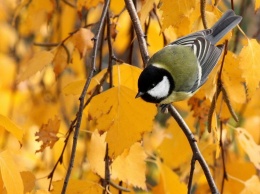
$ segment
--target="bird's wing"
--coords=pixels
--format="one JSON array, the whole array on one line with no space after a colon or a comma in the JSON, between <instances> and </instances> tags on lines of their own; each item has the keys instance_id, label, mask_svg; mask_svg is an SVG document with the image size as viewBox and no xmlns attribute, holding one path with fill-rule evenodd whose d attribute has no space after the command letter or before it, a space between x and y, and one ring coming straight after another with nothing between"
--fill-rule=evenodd
<instances>
[{"instance_id":1,"label":"bird's wing","mask_svg":"<svg viewBox=\"0 0 260 194\"><path fill-rule=\"evenodd\" d=\"M181 45L190 47L194 52L198 60L201 70L198 74L198 78L197 80L191 89L191 91L195 91L204 84L207 79L209 74L212 70L216 64L222 52L223 48L223 46L216 46L211 44L205 37L213 32L209 29L210 30L203 30L181 38L171 43L170 45Z\"/></svg>"}]
</instances>

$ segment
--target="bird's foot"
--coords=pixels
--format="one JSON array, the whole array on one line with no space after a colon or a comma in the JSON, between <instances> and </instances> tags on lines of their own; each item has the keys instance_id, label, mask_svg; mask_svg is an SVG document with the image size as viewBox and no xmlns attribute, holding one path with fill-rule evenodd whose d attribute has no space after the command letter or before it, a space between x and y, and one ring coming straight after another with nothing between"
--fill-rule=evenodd
<instances>
[{"instance_id":1,"label":"bird's foot","mask_svg":"<svg viewBox=\"0 0 260 194\"><path fill-rule=\"evenodd\" d=\"M166 114L170 111L168 111L168 106L171 104L162 104L160 105L161 111L162 113Z\"/></svg>"}]
</instances>

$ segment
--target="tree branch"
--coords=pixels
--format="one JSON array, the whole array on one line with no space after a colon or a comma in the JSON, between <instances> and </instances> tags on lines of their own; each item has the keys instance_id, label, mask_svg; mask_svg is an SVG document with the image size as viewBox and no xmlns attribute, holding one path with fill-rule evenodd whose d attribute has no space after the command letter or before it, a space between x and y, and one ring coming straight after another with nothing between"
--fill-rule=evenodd
<instances>
[{"instance_id":1,"label":"tree branch","mask_svg":"<svg viewBox=\"0 0 260 194\"><path fill-rule=\"evenodd\" d=\"M106 13L107 13L110 1L111 0L106 0L103 9L99 25L96 36L93 38L94 42L93 52L92 57L90 73L79 98L80 103L79 108L79 110L77 114L77 118L74 135L70 161L66 176L64 182L62 190L62 194L65 194L72 169L73 168L76 151L77 145L77 141L81 124L82 116L84 108L84 100L91 80L93 76L95 71L96 61L97 51L99 43L100 34L102 29L105 24Z\"/></svg>"},{"instance_id":2,"label":"tree branch","mask_svg":"<svg viewBox=\"0 0 260 194\"><path fill-rule=\"evenodd\" d=\"M193 160L198 160L206 177L212 193L216 194L220 193L219 192L213 179L210 173L209 167L201 154L195 139L193 135L189 129L187 125L182 118L175 108L171 105L170 106L169 104L168 109L172 116L176 121L183 131L187 138L189 142L193 152ZM147 47L143 32L135 9L132 0L125 0L126 7L130 15L134 28L136 32L143 61L146 64L149 58Z\"/></svg>"},{"instance_id":3,"label":"tree branch","mask_svg":"<svg viewBox=\"0 0 260 194\"><path fill-rule=\"evenodd\" d=\"M138 41L141 54L142 58L143 61L146 66L146 64L149 58L148 50L147 49L147 45L144 33L143 33L139 19L132 0L125 0L126 8L128 11L131 18L132 23L136 33Z\"/></svg>"},{"instance_id":4,"label":"tree branch","mask_svg":"<svg viewBox=\"0 0 260 194\"><path fill-rule=\"evenodd\" d=\"M199 149L194 136L191 132L189 128L178 112L173 106L174 105L169 105L168 108L169 111L172 116L176 121L184 133L189 142L191 148L193 153L193 158L199 162L205 175L209 185L212 193L216 194L220 193L219 192L215 183L212 177L208 166Z\"/></svg>"}]
</instances>

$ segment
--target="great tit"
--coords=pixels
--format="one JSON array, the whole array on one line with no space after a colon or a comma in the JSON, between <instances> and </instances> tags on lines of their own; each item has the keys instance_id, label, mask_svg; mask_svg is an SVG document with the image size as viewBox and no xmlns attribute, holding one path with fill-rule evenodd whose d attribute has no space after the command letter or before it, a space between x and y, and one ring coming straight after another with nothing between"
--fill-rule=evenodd
<instances>
[{"instance_id":1,"label":"great tit","mask_svg":"<svg viewBox=\"0 0 260 194\"><path fill-rule=\"evenodd\" d=\"M224 48L223 44L215 46L218 41L236 26L242 19L242 17L235 14L232 10L228 10L216 23L212 28L196 32L180 38L166 46L154 54L149 60L146 67L142 72L138 80L138 92L135 98L140 97L147 102L156 103L162 105L166 105L170 103L186 99L192 96L206 81L210 73L217 63Z\"/></svg>"}]
</instances>

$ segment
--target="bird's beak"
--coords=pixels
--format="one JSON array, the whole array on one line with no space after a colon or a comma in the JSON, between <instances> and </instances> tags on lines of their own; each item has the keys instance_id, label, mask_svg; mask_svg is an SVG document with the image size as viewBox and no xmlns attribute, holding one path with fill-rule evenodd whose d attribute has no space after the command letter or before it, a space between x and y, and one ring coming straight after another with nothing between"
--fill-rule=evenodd
<instances>
[{"instance_id":1,"label":"bird's beak","mask_svg":"<svg viewBox=\"0 0 260 194\"><path fill-rule=\"evenodd\" d=\"M142 92L138 92L136 96L135 97L135 98L139 98L141 96L145 94Z\"/></svg>"}]
</instances>

